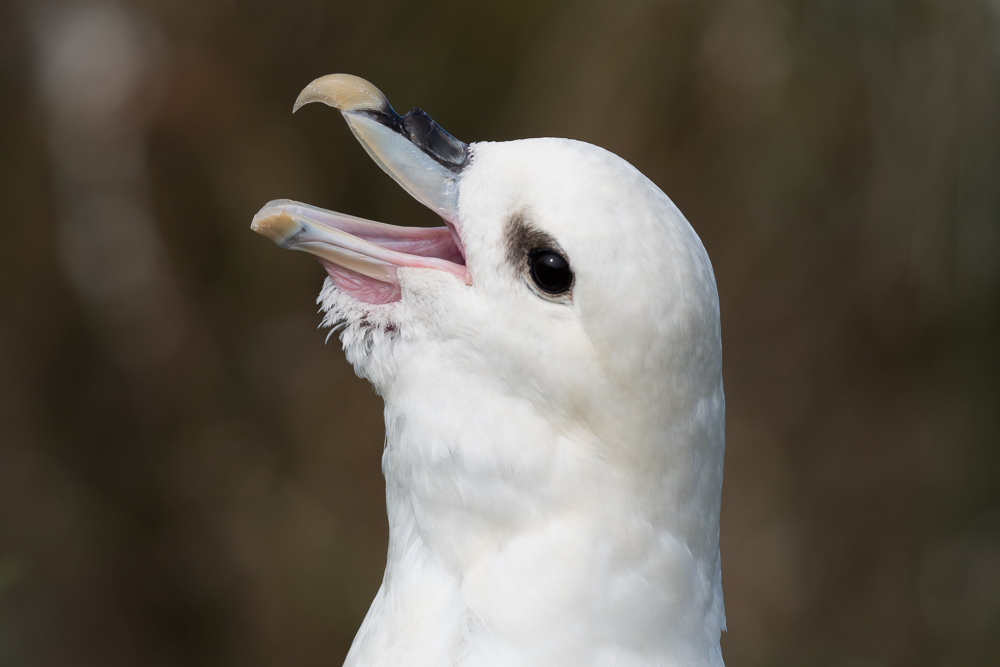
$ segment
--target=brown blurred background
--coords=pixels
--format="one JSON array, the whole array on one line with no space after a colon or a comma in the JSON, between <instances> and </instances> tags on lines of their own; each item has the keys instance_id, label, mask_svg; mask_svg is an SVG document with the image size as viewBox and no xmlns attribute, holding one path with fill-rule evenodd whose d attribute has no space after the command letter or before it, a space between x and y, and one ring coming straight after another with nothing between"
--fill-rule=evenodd
<instances>
[{"instance_id":1,"label":"brown blurred background","mask_svg":"<svg viewBox=\"0 0 1000 667\"><path fill-rule=\"evenodd\" d=\"M333 111L316 105L290 115L297 92L316 75L347 71L375 81L401 112L418 105L466 142L561 135L597 143L625 157L658 183L686 213L713 257L722 300L729 411L722 543L729 630L722 647L730 666L1000 665L1000 3L995 0L781 0L546 2L259 0L8 0L0 5L0 630L0 666L338 666L381 578L386 537L381 473L381 403L318 328L315 300L324 272L304 255L280 251L247 229L253 213L269 199L287 197L393 223L432 224L434 218L378 170Z\"/></svg>"}]
</instances>

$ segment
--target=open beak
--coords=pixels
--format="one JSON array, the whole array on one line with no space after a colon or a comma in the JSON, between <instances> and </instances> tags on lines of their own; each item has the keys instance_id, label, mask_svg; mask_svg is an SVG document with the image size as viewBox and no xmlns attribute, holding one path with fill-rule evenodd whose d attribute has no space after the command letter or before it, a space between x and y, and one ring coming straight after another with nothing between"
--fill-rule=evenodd
<instances>
[{"instance_id":1,"label":"open beak","mask_svg":"<svg viewBox=\"0 0 1000 667\"><path fill-rule=\"evenodd\" d=\"M436 228L399 227L346 215L287 200L271 201L254 216L251 228L283 247L315 254L339 288L368 303L384 303L399 300L398 267L419 267L446 271L469 285L473 280L465 265L463 244L457 229L458 176L468 161L468 146L446 132L418 108L401 117L392 109L384 95L370 83L353 75L335 74L319 78L308 85L297 98L293 111L316 100L340 110L348 125L371 157L410 194L440 215L447 225Z\"/></svg>"}]
</instances>

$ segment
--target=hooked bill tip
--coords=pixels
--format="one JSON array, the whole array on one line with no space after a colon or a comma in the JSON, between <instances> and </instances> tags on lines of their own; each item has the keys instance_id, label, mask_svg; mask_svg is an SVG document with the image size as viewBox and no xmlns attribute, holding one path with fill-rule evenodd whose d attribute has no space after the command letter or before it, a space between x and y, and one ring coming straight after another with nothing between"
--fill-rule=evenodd
<instances>
[{"instance_id":1,"label":"hooked bill tip","mask_svg":"<svg viewBox=\"0 0 1000 667\"><path fill-rule=\"evenodd\" d=\"M287 242L301 230L301 225L285 210L275 207L263 207L255 216L251 224L251 230L264 236L280 246L284 246Z\"/></svg>"},{"instance_id":2,"label":"hooked bill tip","mask_svg":"<svg viewBox=\"0 0 1000 667\"><path fill-rule=\"evenodd\" d=\"M373 84L357 76L346 74L331 74L316 79L306 86L299 95L293 107L293 113L306 104L314 102L322 102L343 112L369 110L386 110L389 106L387 99Z\"/></svg>"}]
</instances>

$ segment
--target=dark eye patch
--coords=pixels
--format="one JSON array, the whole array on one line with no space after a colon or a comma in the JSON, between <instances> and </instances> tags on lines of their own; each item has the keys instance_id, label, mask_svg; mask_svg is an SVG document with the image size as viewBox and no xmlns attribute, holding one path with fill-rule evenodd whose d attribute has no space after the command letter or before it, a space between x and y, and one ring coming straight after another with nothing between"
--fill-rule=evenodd
<instances>
[{"instance_id":1,"label":"dark eye patch","mask_svg":"<svg viewBox=\"0 0 1000 667\"><path fill-rule=\"evenodd\" d=\"M526 212L521 211L510 218L505 231L507 258L516 275L524 276L543 296L564 298L569 295L573 282L573 275L567 255L551 235L534 227L530 222Z\"/></svg>"}]
</instances>

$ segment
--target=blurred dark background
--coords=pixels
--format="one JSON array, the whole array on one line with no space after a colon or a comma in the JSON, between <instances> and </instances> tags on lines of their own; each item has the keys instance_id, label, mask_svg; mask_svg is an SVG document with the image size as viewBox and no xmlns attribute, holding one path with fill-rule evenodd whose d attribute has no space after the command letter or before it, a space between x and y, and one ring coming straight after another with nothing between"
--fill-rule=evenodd
<instances>
[{"instance_id":1,"label":"blurred dark background","mask_svg":"<svg viewBox=\"0 0 1000 667\"><path fill-rule=\"evenodd\" d=\"M314 300L325 274L305 255L281 251L247 229L254 212L269 199L286 197L393 223L432 224L435 220L370 161L335 112L318 105L290 114L298 90L318 75L344 71L369 78L403 111L417 105L466 142L560 135L597 143L625 157L660 185L689 217L714 259L723 308L728 428L722 543L729 630L722 647L730 666L1000 665L1000 4L995 0L826 0L409 2L198 0L6 0L0 4L0 589L0 666L339 665L381 578L386 538L381 472L381 400L348 367L335 340L325 347Z\"/></svg>"}]
</instances>

